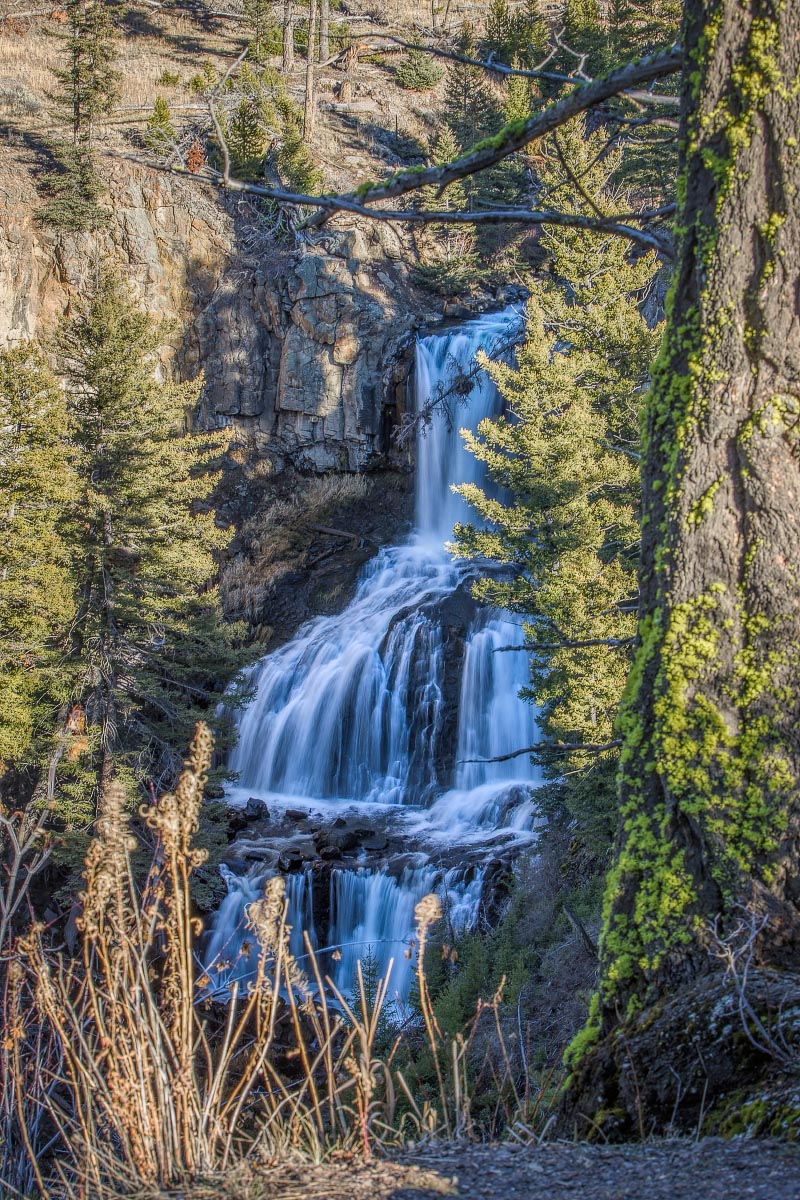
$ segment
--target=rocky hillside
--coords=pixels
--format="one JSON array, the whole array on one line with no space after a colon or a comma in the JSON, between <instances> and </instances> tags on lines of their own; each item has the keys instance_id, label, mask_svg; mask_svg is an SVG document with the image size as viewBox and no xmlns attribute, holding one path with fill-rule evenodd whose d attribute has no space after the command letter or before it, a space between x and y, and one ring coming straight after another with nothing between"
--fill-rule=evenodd
<instances>
[{"instance_id":1,"label":"rocky hillside","mask_svg":"<svg viewBox=\"0 0 800 1200\"><path fill-rule=\"evenodd\" d=\"M408 363L402 356L417 326L441 319L445 304L411 285L409 270L415 254L407 231L338 218L330 230L299 236L285 228L275 237L254 203L225 197L199 182L171 175L143 149L142 134L157 94L168 99L178 138L208 135L209 115L196 84L198 66L220 77L247 43L236 11L229 18L202 6L161 14L156 6L130 6L125 13L119 101L96 125L95 154L109 217L106 228L79 235L52 229L39 220L42 175L50 165L52 139L63 134L51 101L62 48L59 11L30 15L12 1L0 17L0 348L46 335L103 265L116 264L145 307L169 322L163 353L165 368L187 379L202 371L206 380L198 419L205 425L234 424L237 440L281 470L286 464L302 471L358 471L379 465L389 449L389 430L401 414ZM416 94L398 86L391 55L359 61L348 104L336 101L344 77L342 61L333 61L318 70L318 119L311 150L327 187L341 189L400 166L422 161L441 89ZM303 62L298 54L295 72L284 81L290 99L302 93ZM412 14L397 12L398 28L413 37ZM372 27L367 14L349 16L353 29Z\"/></svg>"}]
</instances>

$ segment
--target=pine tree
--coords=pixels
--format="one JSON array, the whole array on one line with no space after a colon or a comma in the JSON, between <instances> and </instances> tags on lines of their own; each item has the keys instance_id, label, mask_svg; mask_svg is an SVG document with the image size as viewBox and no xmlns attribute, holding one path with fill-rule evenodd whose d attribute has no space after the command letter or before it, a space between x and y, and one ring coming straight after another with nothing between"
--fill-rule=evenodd
<instances>
[{"instance_id":1,"label":"pine tree","mask_svg":"<svg viewBox=\"0 0 800 1200\"><path fill-rule=\"evenodd\" d=\"M444 121L454 137L459 154L466 152L477 142L496 133L505 124L500 90L489 82L485 72L479 68L460 63L449 69L444 104ZM483 206L494 203L512 204L517 199L517 192L512 182L517 173L517 163L502 163L464 181L465 207L471 210L476 204ZM485 226L478 232L476 243L483 258L489 260L499 246L508 242L508 232ZM458 46L460 52L468 57L476 54L472 28L466 22L462 28Z\"/></svg>"},{"instance_id":2,"label":"pine tree","mask_svg":"<svg viewBox=\"0 0 800 1200\"><path fill-rule=\"evenodd\" d=\"M61 332L57 345L60 369L68 383L68 433L76 483L71 550L77 600L70 624L69 663L73 710L83 714L83 756L71 755L59 770L56 803L63 820L73 823L91 820L97 789L113 775L130 786L150 780L157 788L173 780L197 719L207 715L220 687L233 680L244 658L233 644L238 632L224 623L215 585L215 552L227 544L228 533L218 528L208 502L222 440L185 432L186 411L196 400L199 384L157 383L154 372L159 335L152 321L132 304L113 277L103 276L95 294ZM221 721L223 741L230 732Z\"/></svg>"},{"instance_id":3,"label":"pine tree","mask_svg":"<svg viewBox=\"0 0 800 1200\"><path fill-rule=\"evenodd\" d=\"M564 15L566 41L570 44L572 39L583 48L587 37L594 37L600 34L601 22L600 9L597 0L567 0Z\"/></svg>"},{"instance_id":4,"label":"pine tree","mask_svg":"<svg viewBox=\"0 0 800 1200\"><path fill-rule=\"evenodd\" d=\"M566 0L564 12L564 41L571 51L557 57L558 64L566 71L573 72L580 61L576 56L586 55L583 68L591 74L599 74L609 68L608 55L608 46L605 27L598 0Z\"/></svg>"},{"instance_id":5,"label":"pine tree","mask_svg":"<svg viewBox=\"0 0 800 1200\"><path fill-rule=\"evenodd\" d=\"M618 63L633 57L651 53L677 39L681 16L681 0L610 0L607 17L607 34L612 56Z\"/></svg>"},{"instance_id":6,"label":"pine tree","mask_svg":"<svg viewBox=\"0 0 800 1200\"><path fill-rule=\"evenodd\" d=\"M523 8L512 11L507 0L492 0L487 15L485 33L482 42L483 51L487 55L492 54L497 61L509 64L516 58L526 66L532 67L545 53L549 37L548 28L538 9L537 0L529 0Z\"/></svg>"},{"instance_id":7,"label":"pine tree","mask_svg":"<svg viewBox=\"0 0 800 1200\"><path fill-rule=\"evenodd\" d=\"M53 145L53 166L40 178L39 187L45 199L36 212L37 220L54 228L70 232L80 232L97 229L107 224L110 218L110 211L100 203L105 191L96 169L96 165L90 150L83 145L74 146L67 141Z\"/></svg>"},{"instance_id":8,"label":"pine tree","mask_svg":"<svg viewBox=\"0 0 800 1200\"><path fill-rule=\"evenodd\" d=\"M45 223L74 232L95 229L107 221L107 213L98 203L103 191L91 152L95 118L108 111L117 99L119 75L115 68L116 53L114 19L117 9L112 0L68 0L65 6L68 30L63 40L65 65L54 72L61 87L53 98L70 131L70 141L56 141L51 148L54 166L42 176L41 187L46 199L36 215Z\"/></svg>"},{"instance_id":9,"label":"pine tree","mask_svg":"<svg viewBox=\"0 0 800 1200\"><path fill-rule=\"evenodd\" d=\"M271 43L274 37L271 0L244 0L243 10L246 26L250 34L250 55L258 62L263 61L271 51Z\"/></svg>"},{"instance_id":10,"label":"pine tree","mask_svg":"<svg viewBox=\"0 0 800 1200\"><path fill-rule=\"evenodd\" d=\"M117 57L114 22L117 6L109 0L66 0L65 7L68 29L64 42L66 65L54 72L62 88L54 97L58 105L70 123L73 145L91 146L95 118L110 109L118 97L119 74L114 65Z\"/></svg>"},{"instance_id":11,"label":"pine tree","mask_svg":"<svg viewBox=\"0 0 800 1200\"><path fill-rule=\"evenodd\" d=\"M145 137L148 145L154 150L162 153L169 148L176 138L176 133L171 121L171 115L167 100L162 95L157 95L152 112L147 122Z\"/></svg>"},{"instance_id":12,"label":"pine tree","mask_svg":"<svg viewBox=\"0 0 800 1200\"><path fill-rule=\"evenodd\" d=\"M443 77L444 72L430 56L424 52L412 50L405 56L404 60L397 69L395 77L398 84L407 90L414 91L423 91L430 90L438 84Z\"/></svg>"},{"instance_id":13,"label":"pine tree","mask_svg":"<svg viewBox=\"0 0 800 1200\"><path fill-rule=\"evenodd\" d=\"M531 114L532 109L530 80L522 76L509 76L507 82L507 94L504 106L504 118L507 123L527 119ZM519 66L519 59L515 58L512 65Z\"/></svg>"},{"instance_id":14,"label":"pine tree","mask_svg":"<svg viewBox=\"0 0 800 1200\"><path fill-rule=\"evenodd\" d=\"M604 63L608 68L630 59L655 52L678 40L681 8L680 0L612 0L608 10L605 42ZM677 146L673 130L654 123L627 127L623 124L618 129L616 142L624 151L619 176L621 181L650 197L650 203L655 207L672 199L677 171ZM621 98L620 114L634 119L641 114L634 103ZM674 109L667 108L661 111L651 108L650 116L674 117ZM676 84L665 81L659 85L659 92L674 93Z\"/></svg>"},{"instance_id":15,"label":"pine tree","mask_svg":"<svg viewBox=\"0 0 800 1200\"><path fill-rule=\"evenodd\" d=\"M302 113L285 93L278 93L275 99L281 123L280 142L277 153L277 164L281 177L289 187L304 194L314 195L320 193L324 186L324 177L320 169L315 164L309 147L303 136Z\"/></svg>"},{"instance_id":16,"label":"pine tree","mask_svg":"<svg viewBox=\"0 0 800 1200\"><path fill-rule=\"evenodd\" d=\"M626 243L607 235L548 228L540 241L550 260L552 277L535 285L528 308L527 333L514 366L483 361L506 401L507 416L482 423L476 435L465 434L466 444L510 498L502 501L470 484L459 489L487 526L457 526L454 543L458 553L515 565L513 578L486 577L475 589L480 598L519 613L525 619L528 644L532 651L530 696L540 707L544 743L609 744L628 669L630 643L634 633L639 500L638 457L640 403L657 337L639 312L639 302L656 269L650 254L631 265ZM607 850L615 820L614 749L607 751L598 764L581 752L570 756L561 750L539 756L553 775L571 772L567 802L581 816L585 833ZM559 131L560 150L595 206L611 213L627 205L624 195L609 193L609 177L618 165L613 154L598 161L603 135L585 136L582 121ZM544 185L560 207L580 213L588 205L575 191L551 145L542 173ZM588 761L592 768L590 788L582 784Z\"/></svg>"},{"instance_id":17,"label":"pine tree","mask_svg":"<svg viewBox=\"0 0 800 1200\"><path fill-rule=\"evenodd\" d=\"M476 235L473 227L433 223L415 233L415 240L419 261L415 273L420 282L445 295L454 294L467 289L474 278L478 264ZM420 205L430 211L464 211L467 206L467 192L462 181L452 183L440 196L436 188L423 189L419 198ZM437 165L451 161L458 157L459 147L452 130L445 126L440 131L432 146L431 159Z\"/></svg>"},{"instance_id":18,"label":"pine tree","mask_svg":"<svg viewBox=\"0 0 800 1200\"><path fill-rule=\"evenodd\" d=\"M465 151L482 138L496 133L503 124L501 107L484 71L479 68L459 63L448 70L444 109L444 119L454 136L460 151ZM466 22L462 28L458 44L458 51L467 57L475 54L475 42L471 27Z\"/></svg>"},{"instance_id":19,"label":"pine tree","mask_svg":"<svg viewBox=\"0 0 800 1200\"><path fill-rule=\"evenodd\" d=\"M68 697L68 686L59 665L65 651L67 630L72 611L73 582L65 516L75 492L75 480L65 454L66 412L64 395L35 346L0 353L0 643L0 777L9 766L20 770L42 760L60 709Z\"/></svg>"},{"instance_id":20,"label":"pine tree","mask_svg":"<svg viewBox=\"0 0 800 1200\"><path fill-rule=\"evenodd\" d=\"M262 119L261 106L258 97L244 95L226 123L226 139L235 173L241 177L256 176L262 164L267 145L267 133Z\"/></svg>"}]
</instances>

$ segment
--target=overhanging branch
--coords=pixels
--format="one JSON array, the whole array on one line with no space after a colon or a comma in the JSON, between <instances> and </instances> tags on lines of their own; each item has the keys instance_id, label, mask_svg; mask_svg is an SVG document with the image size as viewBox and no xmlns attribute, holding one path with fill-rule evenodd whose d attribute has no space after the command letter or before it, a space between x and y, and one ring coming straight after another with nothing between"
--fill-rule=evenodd
<instances>
[{"instance_id":1,"label":"overhanging branch","mask_svg":"<svg viewBox=\"0 0 800 1200\"><path fill-rule=\"evenodd\" d=\"M379 221L413 224L450 224L473 225L502 224L551 225L603 232L626 238L671 260L674 256L670 235L640 229L612 218L601 218L552 210L534 210L506 207L469 212L402 209L374 209L347 196L320 197L243 182L223 173L209 171L203 175L191 173L184 166L157 167L175 174L185 175L227 191L254 195L293 206L317 207L327 218L339 212L363 216ZM645 221L659 219L674 210L674 206L665 206L651 213L631 214L629 219ZM212 114L219 138L223 141L219 124L212 109ZM313 220L302 223L297 228L313 226Z\"/></svg>"},{"instance_id":2,"label":"overhanging branch","mask_svg":"<svg viewBox=\"0 0 800 1200\"><path fill-rule=\"evenodd\" d=\"M670 260L673 256L670 235L636 226L661 218L672 210L672 206L628 216L637 225L612 217L500 206L474 212L373 208L378 203L434 186L440 194L449 184L487 169L605 100L681 70L684 54L677 46L666 52L629 63L602 77L576 86L569 94L526 119L509 123L496 136L481 142L453 162L416 169L405 169L378 183L367 184L348 194L316 196L241 181L231 177L229 154L214 104L214 97L242 60L246 50L236 59L208 100L209 113L223 154L224 169L222 173L206 168L202 174L191 172L184 166L160 167L173 173L183 174L228 191L260 196L278 203L317 210L298 224L297 231L319 227L339 212L387 222L414 224L493 224L554 225L603 232L623 237Z\"/></svg>"},{"instance_id":3,"label":"overhanging branch","mask_svg":"<svg viewBox=\"0 0 800 1200\"><path fill-rule=\"evenodd\" d=\"M608 646L616 648L632 645L635 640L632 636L627 638L599 638L580 640L563 640L555 642L517 645L507 645L494 648L493 653L514 651L518 652L523 651L529 654L534 654L540 651L555 651L563 649L578 649L599 646Z\"/></svg>"},{"instance_id":4,"label":"overhanging branch","mask_svg":"<svg viewBox=\"0 0 800 1200\"><path fill-rule=\"evenodd\" d=\"M458 760L462 763L491 763L502 762L526 755L538 755L554 753L558 754L585 753L600 753L622 746L622 739L615 739L606 743L587 743L575 744L553 743L539 743L538 745L526 747L503 755L487 758L478 758Z\"/></svg>"},{"instance_id":5,"label":"overhanging branch","mask_svg":"<svg viewBox=\"0 0 800 1200\"><path fill-rule=\"evenodd\" d=\"M301 227L311 228L325 223L333 212L347 208L353 204L363 206L398 197L431 185L441 189L453 182L491 167L535 140L548 134L592 107L634 87L674 73L682 68L683 54L678 46L665 53L647 57L619 68L600 78L576 87L566 96L526 119L509 123L495 136L477 144L470 152L450 163L419 169L401 171L379 183L363 186L354 193L328 198L325 205L318 204L320 211L308 218Z\"/></svg>"},{"instance_id":6,"label":"overhanging branch","mask_svg":"<svg viewBox=\"0 0 800 1200\"><path fill-rule=\"evenodd\" d=\"M515 76L557 83L586 83L585 79L561 72L549 71L542 65L530 69L515 67L489 59L478 59L427 44L407 41L394 35L381 33L377 36L392 44L409 50L422 52L464 65L471 66L506 77ZM624 94L641 104L662 105L679 108L681 97L628 88ZM369 50L378 50L382 47L369 45ZM551 52L544 61L547 62L553 56ZM559 49L557 44L553 49Z\"/></svg>"}]
</instances>

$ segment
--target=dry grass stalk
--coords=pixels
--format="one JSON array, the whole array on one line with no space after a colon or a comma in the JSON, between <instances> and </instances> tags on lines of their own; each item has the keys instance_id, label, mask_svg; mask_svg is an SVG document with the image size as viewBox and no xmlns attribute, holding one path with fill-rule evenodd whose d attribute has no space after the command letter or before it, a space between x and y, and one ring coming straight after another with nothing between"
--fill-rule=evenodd
<instances>
[{"instance_id":1,"label":"dry grass stalk","mask_svg":"<svg viewBox=\"0 0 800 1200\"><path fill-rule=\"evenodd\" d=\"M394 1061L401 1036L383 1059L377 1049L392 967L370 998L359 964L355 1001L350 1003L322 973L307 937L311 980L291 953L284 879L270 878L263 897L249 906L246 920L259 949L254 976L244 989L234 982L224 1015L208 1001L209 975L196 976L195 946L199 928L190 907L189 878L204 857L194 844L213 743L206 727L200 725L177 788L141 811L155 838L154 859L142 889L131 866L132 839L120 786L108 786L87 857L77 956L49 949L44 928L35 925L21 943L28 967L6 971L3 1133L18 1159L3 1165L5 1181L26 1180L44 1197L104 1196L116 1188L139 1193L261 1166L297 1152L318 1162L333 1149L367 1158L377 1149L425 1135L463 1136L471 1132L471 1056L480 1010L465 1036L448 1042L436 1022L423 963L431 929L442 914L438 897L426 896L416 909L420 1011L436 1070L438 1106L416 1096ZM501 1037L497 995L491 1005ZM499 1060L512 1068L504 1048ZM34 1005L24 996L32 984ZM49 1179L42 1164L49 1154ZM7 1125L15 1109L16 1128Z\"/></svg>"},{"instance_id":2,"label":"dry grass stalk","mask_svg":"<svg viewBox=\"0 0 800 1200\"><path fill-rule=\"evenodd\" d=\"M15 931L16 924L25 911L32 883L49 861L51 848L45 825L47 814L45 808L31 806L27 810L12 812L0 807L0 961L2 965L2 1007L0 1021L0 1189L5 1188L10 1195L29 1196L43 1183L33 1148L41 1143L42 1125L42 1103L47 1069L57 1064L57 1049L51 1032L40 1024L32 1011L29 981L19 960Z\"/></svg>"}]
</instances>

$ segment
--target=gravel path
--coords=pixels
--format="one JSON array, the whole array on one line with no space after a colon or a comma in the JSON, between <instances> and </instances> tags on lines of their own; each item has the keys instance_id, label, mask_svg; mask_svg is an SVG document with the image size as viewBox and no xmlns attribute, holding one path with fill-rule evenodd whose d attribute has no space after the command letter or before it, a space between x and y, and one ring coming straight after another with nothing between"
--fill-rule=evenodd
<instances>
[{"instance_id":1,"label":"gravel path","mask_svg":"<svg viewBox=\"0 0 800 1200\"><path fill-rule=\"evenodd\" d=\"M800 1200L800 1145L762 1141L706 1139L700 1142L671 1141L611 1146L552 1144L541 1147L455 1145L426 1147L397 1161L361 1165L341 1163L281 1170L266 1184L270 1200L435 1200L446 1195L462 1200Z\"/></svg>"}]
</instances>

